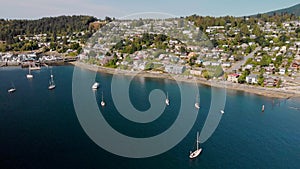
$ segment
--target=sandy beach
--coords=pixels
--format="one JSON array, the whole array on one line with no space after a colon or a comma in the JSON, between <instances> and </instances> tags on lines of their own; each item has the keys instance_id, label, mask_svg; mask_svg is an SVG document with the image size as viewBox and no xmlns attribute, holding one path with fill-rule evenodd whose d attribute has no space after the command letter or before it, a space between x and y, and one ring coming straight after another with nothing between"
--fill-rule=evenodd
<instances>
[{"instance_id":1,"label":"sandy beach","mask_svg":"<svg viewBox=\"0 0 300 169\"><path fill-rule=\"evenodd\" d=\"M298 90L289 90L285 88L269 88L263 87L244 84L230 83L232 82L217 80L207 80L204 78L200 78L196 77L188 78L187 76L179 75L172 75L164 73L150 72L146 71L140 72L136 75L136 73L137 72L132 71L116 69L112 68L108 68L95 65L92 65L78 61L76 62L70 62L75 66L77 66L81 68L87 69L92 71L106 73L111 74L115 74L127 76L136 76L153 78L168 79L180 81L184 82L191 83L197 82L199 84L220 88L225 88L229 90L233 90L246 92L255 94L268 97L273 98L287 99L293 97L299 97L300 95L300 91Z\"/></svg>"}]
</instances>

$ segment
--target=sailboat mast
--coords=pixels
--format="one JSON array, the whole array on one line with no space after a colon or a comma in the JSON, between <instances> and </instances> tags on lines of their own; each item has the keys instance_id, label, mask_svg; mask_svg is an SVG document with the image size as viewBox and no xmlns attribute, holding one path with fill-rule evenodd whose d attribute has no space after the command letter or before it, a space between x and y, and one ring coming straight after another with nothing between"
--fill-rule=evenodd
<instances>
[{"instance_id":1,"label":"sailboat mast","mask_svg":"<svg viewBox=\"0 0 300 169\"><path fill-rule=\"evenodd\" d=\"M54 83L52 71L51 69L51 76L50 74L51 81L51 85L55 84Z\"/></svg>"},{"instance_id":2,"label":"sailboat mast","mask_svg":"<svg viewBox=\"0 0 300 169\"><path fill-rule=\"evenodd\" d=\"M199 132L197 132L197 151L199 148Z\"/></svg>"}]
</instances>

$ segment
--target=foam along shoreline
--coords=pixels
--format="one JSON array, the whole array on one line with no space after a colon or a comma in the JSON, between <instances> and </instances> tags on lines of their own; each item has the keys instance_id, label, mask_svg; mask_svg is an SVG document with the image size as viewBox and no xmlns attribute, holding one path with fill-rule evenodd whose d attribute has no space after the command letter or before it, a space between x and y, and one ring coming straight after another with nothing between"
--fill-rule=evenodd
<instances>
[{"instance_id":1,"label":"foam along shoreline","mask_svg":"<svg viewBox=\"0 0 300 169\"><path fill-rule=\"evenodd\" d=\"M162 73L148 72L143 71L145 72L139 72L136 76L153 78L157 78L174 80L171 76L176 76L176 80L193 83L196 82L203 85L220 88L224 88L231 90L241 91L255 94L268 97L273 98L287 99L292 97L296 97L300 96L300 91L295 91L287 90L284 88L267 88L258 86L254 86L243 84L232 83L227 81L213 80L207 80L203 78L188 78L185 76L179 75L174 75L170 76L169 74ZM78 61L74 62L70 62L72 65L85 69L97 72L99 72L111 74L115 74L127 76L132 76L136 74L136 72L111 68L101 67L103 66L92 65Z\"/></svg>"}]
</instances>

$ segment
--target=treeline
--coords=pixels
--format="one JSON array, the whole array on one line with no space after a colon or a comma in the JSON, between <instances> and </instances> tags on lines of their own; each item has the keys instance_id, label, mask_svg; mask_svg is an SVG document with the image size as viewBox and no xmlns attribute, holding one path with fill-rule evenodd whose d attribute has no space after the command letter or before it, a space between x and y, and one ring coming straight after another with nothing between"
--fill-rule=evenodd
<instances>
[{"instance_id":1,"label":"treeline","mask_svg":"<svg viewBox=\"0 0 300 169\"><path fill-rule=\"evenodd\" d=\"M8 20L0 19L0 40L6 42L6 44L12 44L16 42L15 36L19 35L23 35L30 36L40 34L54 35L52 34L61 35L68 35L74 32L78 32L90 29L89 28L89 24L92 22L97 21L97 18L90 16L60 16L58 17L52 17L44 18L36 20Z\"/></svg>"},{"instance_id":2,"label":"treeline","mask_svg":"<svg viewBox=\"0 0 300 169\"><path fill-rule=\"evenodd\" d=\"M259 21L268 22L274 22L279 25L283 22L288 21L296 20L300 18L299 17L293 14L285 13L277 14L279 13L274 13L273 15L265 14L259 14L247 17L248 16L240 17L227 16L219 17L203 16L193 15L186 17L187 20L195 22L195 25L201 29L202 30L206 29L209 26L224 26L239 27L244 24L248 24L253 25L259 22Z\"/></svg>"}]
</instances>

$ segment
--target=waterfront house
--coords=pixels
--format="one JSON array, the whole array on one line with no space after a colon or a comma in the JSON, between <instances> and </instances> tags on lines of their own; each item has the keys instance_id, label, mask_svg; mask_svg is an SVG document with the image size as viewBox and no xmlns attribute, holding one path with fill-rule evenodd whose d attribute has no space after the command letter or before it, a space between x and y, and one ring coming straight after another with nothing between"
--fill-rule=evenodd
<instances>
[{"instance_id":1,"label":"waterfront house","mask_svg":"<svg viewBox=\"0 0 300 169\"><path fill-rule=\"evenodd\" d=\"M165 66L165 70L167 73L174 74L182 74L186 69L186 67L185 66L177 65L167 65Z\"/></svg>"},{"instance_id":2,"label":"waterfront house","mask_svg":"<svg viewBox=\"0 0 300 169\"><path fill-rule=\"evenodd\" d=\"M279 81L279 80L280 79L276 78L268 77L270 78L265 78L264 82L264 86L267 87L273 87L277 86L277 85Z\"/></svg>"},{"instance_id":3,"label":"waterfront house","mask_svg":"<svg viewBox=\"0 0 300 169\"><path fill-rule=\"evenodd\" d=\"M193 75L200 76L202 74L202 70L200 69L192 69L194 70L190 70L190 74Z\"/></svg>"},{"instance_id":4,"label":"waterfront house","mask_svg":"<svg viewBox=\"0 0 300 169\"><path fill-rule=\"evenodd\" d=\"M257 79L258 81L257 75L252 74L246 77L246 82L250 84L257 84Z\"/></svg>"},{"instance_id":5,"label":"waterfront house","mask_svg":"<svg viewBox=\"0 0 300 169\"><path fill-rule=\"evenodd\" d=\"M140 60L136 60L134 61L133 62L133 69L138 70L145 70L145 69L147 62L145 62Z\"/></svg>"},{"instance_id":6,"label":"waterfront house","mask_svg":"<svg viewBox=\"0 0 300 169\"><path fill-rule=\"evenodd\" d=\"M235 73L231 74L229 74L227 80L227 81L235 83L238 83L238 79L240 75Z\"/></svg>"}]
</instances>

